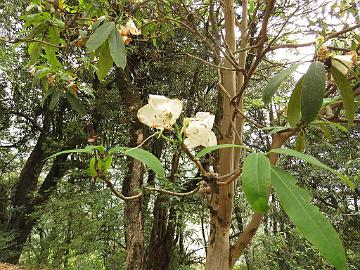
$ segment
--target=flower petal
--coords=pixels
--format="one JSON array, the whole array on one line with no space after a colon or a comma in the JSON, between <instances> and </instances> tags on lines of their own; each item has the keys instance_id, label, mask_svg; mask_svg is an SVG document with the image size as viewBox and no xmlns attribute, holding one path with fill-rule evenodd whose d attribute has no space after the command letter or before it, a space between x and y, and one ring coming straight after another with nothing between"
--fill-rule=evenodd
<instances>
[{"instance_id":1,"label":"flower petal","mask_svg":"<svg viewBox=\"0 0 360 270\"><path fill-rule=\"evenodd\" d=\"M149 103L143 107L139 109L138 113L138 117L141 122L145 124L154 128L163 129L170 129L171 127L176 121L179 117L181 113L183 104L181 100L175 99L170 99L163 96L157 95L149 95Z\"/></svg>"},{"instance_id":2,"label":"flower petal","mask_svg":"<svg viewBox=\"0 0 360 270\"><path fill-rule=\"evenodd\" d=\"M191 138L186 138L184 141L185 146L189 149L190 149L194 148L200 145L199 143Z\"/></svg>"},{"instance_id":3,"label":"flower petal","mask_svg":"<svg viewBox=\"0 0 360 270\"><path fill-rule=\"evenodd\" d=\"M207 128L211 129L213 126L215 118L215 115L211 114L208 112L197 112L196 115L196 120L198 120L202 122L203 124L207 126Z\"/></svg>"},{"instance_id":4,"label":"flower petal","mask_svg":"<svg viewBox=\"0 0 360 270\"><path fill-rule=\"evenodd\" d=\"M131 19L126 23L125 27L129 30L132 35L140 35L141 33L141 32L136 26L132 19Z\"/></svg>"},{"instance_id":5,"label":"flower petal","mask_svg":"<svg viewBox=\"0 0 360 270\"><path fill-rule=\"evenodd\" d=\"M215 133L212 131L209 132L209 138L207 147L208 146L212 146L217 145L217 139Z\"/></svg>"},{"instance_id":6,"label":"flower petal","mask_svg":"<svg viewBox=\"0 0 360 270\"><path fill-rule=\"evenodd\" d=\"M160 118L157 117L157 113L151 105L147 104L139 109L137 115L138 118L140 122L150 127L154 128L163 129L163 124Z\"/></svg>"}]
</instances>

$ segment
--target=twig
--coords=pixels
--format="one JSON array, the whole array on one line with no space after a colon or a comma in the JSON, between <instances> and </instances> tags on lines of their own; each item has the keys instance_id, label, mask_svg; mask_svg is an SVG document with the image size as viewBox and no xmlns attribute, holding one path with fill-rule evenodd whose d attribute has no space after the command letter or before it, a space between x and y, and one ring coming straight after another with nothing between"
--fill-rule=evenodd
<instances>
[{"instance_id":1,"label":"twig","mask_svg":"<svg viewBox=\"0 0 360 270\"><path fill-rule=\"evenodd\" d=\"M133 196L126 196L124 195L116 189L109 179L104 175L100 175L99 177L105 182L108 188L110 188L110 189L115 196L121 199L126 201L129 200L133 200L139 198L145 194L142 192L139 193Z\"/></svg>"},{"instance_id":2,"label":"twig","mask_svg":"<svg viewBox=\"0 0 360 270\"><path fill-rule=\"evenodd\" d=\"M11 44L22 42L35 42L44 44L50 46L58 48L65 48L65 46L53 44L42 40L33 39L23 38L17 38L13 40L8 40L1 37L0 36L0 41L7 43L13 43Z\"/></svg>"},{"instance_id":3,"label":"twig","mask_svg":"<svg viewBox=\"0 0 360 270\"><path fill-rule=\"evenodd\" d=\"M158 192L164 194L180 197L184 197L189 196L198 192L200 188L200 185L193 190L189 192L185 192L183 193L179 192L175 192L158 188L149 187L145 187L145 190L149 191L153 191Z\"/></svg>"},{"instance_id":4,"label":"twig","mask_svg":"<svg viewBox=\"0 0 360 270\"><path fill-rule=\"evenodd\" d=\"M190 151L184 144L181 144L181 148L186 154L195 164L198 168L201 174L201 176L206 177L207 175L207 173L203 167L200 161L196 158L195 157Z\"/></svg>"}]
</instances>

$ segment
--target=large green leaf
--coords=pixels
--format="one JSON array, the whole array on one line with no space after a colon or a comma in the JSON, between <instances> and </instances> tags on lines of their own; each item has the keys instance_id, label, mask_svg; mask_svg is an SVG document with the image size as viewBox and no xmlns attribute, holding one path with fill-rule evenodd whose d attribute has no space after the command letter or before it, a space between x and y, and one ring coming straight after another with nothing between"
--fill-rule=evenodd
<instances>
[{"instance_id":1,"label":"large green leaf","mask_svg":"<svg viewBox=\"0 0 360 270\"><path fill-rule=\"evenodd\" d=\"M303 119L305 123L309 123L315 119L318 114L322 104L325 91L325 75L326 73L324 65L321 62L317 61L311 64L304 76L303 86L301 93L301 114Z\"/></svg>"},{"instance_id":2,"label":"large green leaf","mask_svg":"<svg viewBox=\"0 0 360 270\"><path fill-rule=\"evenodd\" d=\"M114 22L105 22L98 28L97 28L95 32L90 36L88 41L86 42L86 46L89 51L93 51L100 47L108 38L111 32L115 29L115 25Z\"/></svg>"},{"instance_id":3,"label":"large green leaf","mask_svg":"<svg viewBox=\"0 0 360 270\"><path fill-rule=\"evenodd\" d=\"M349 132L347 128L344 126L338 123L328 121L324 121L316 120L311 123L311 124L316 126L317 125L330 125L328 126L333 127L344 132Z\"/></svg>"},{"instance_id":4,"label":"large green leaf","mask_svg":"<svg viewBox=\"0 0 360 270\"><path fill-rule=\"evenodd\" d=\"M96 160L94 157L90 159L89 166L89 170L90 174L92 177L96 177L97 176L97 172L95 166Z\"/></svg>"},{"instance_id":5,"label":"large green leaf","mask_svg":"<svg viewBox=\"0 0 360 270\"><path fill-rule=\"evenodd\" d=\"M286 69L282 71L270 79L269 83L266 86L263 93L263 98L262 96L263 101L266 105L269 103L270 103L272 97L280 86L283 81L291 74L295 71L298 66L298 64L294 65L293 65Z\"/></svg>"},{"instance_id":6,"label":"large green leaf","mask_svg":"<svg viewBox=\"0 0 360 270\"><path fill-rule=\"evenodd\" d=\"M123 69L125 68L126 64L126 49L122 38L119 33L116 29L113 29L113 30L110 34L108 41L112 58L116 65L117 66Z\"/></svg>"},{"instance_id":7,"label":"large green leaf","mask_svg":"<svg viewBox=\"0 0 360 270\"><path fill-rule=\"evenodd\" d=\"M339 88L340 92L342 98L345 111L349 124L350 125L351 125L354 119L355 111L354 94L350 83L346 77L338 70L333 66L332 66L330 70L331 73L338 88Z\"/></svg>"},{"instance_id":8,"label":"large green leaf","mask_svg":"<svg viewBox=\"0 0 360 270\"><path fill-rule=\"evenodd\" d=\"M111 56L108 42L105 42L100 48L99 54L98 71L97 73L99 80L103 80L109 72L113 65L113 60Z\"/></svg>"},{"instance_id":9,"label":"large green leaf","mask_svg":"<svg viewBox=\"0 0 360 270\"><path fill-rule=\"evenodd\" d=\"M28 47L28 51L30 58L28 65L30 66L36 64L37 61L41 54L42 47L40 43L36 42L32 42Z\"/></svg>"},{"instance_id":10,"label":"large green leaf","mask_svg":"<svg viewBox=\"0 0 360 270\"><path fill-rule=\"evenodd\" d=\"M345 251L340 238L331 224L319 210L316 206L310 204L311 197L309 193L296 185L297 181L292 175L276 167L272 167L272 174L271 178L273 187L281 205L291 220L296 226L302 235L332 264L339 270L346 270L346 262Z\"/></svg>"},{"instance_id":11,"label":"large green leaf","mask_svg":"<svg viewBox=\"0 0 360 270\"><path fill-rule=\"evenodd\" d=\"M108 151L109 154L120 153L124 154L133 158L141 161L142 162L157 174L160 178L165 178L165 172L163 167L159 159L151 153L143 149L139 148L132 148L116 146Z\"/></svg>"},{"instance_id":12,"label":"large green leaf","mask_svg":"<svg viewBox=\"0 0 360 270\"><path fill-rule=\"evenodd\" d=\"M82 104L74 94L69 91L66 92L66 97L68 101L72 108L73 109L79 113L81 115L85 115L86 113L86 111L83 105Z\"/></svg>"},{"instance_id":13,"label":"large green leaf","mask_svg":"<svg viewBox=\"0 0 360 270\"><path fill-rule=\"evenodd\" d=\"M252 208L256 211L263 213L267 212L268 206L268 200L269 192L271 181L271 166L269 161L267 157L262 153L251 153L245 158L242 170L242 184L244 192L249 203Z\"/></svg>"},{"instance_id":14,"label":"large green leaf","mask_svg":"<svg viewBox=\"0 0 360 270\"><path fill-rule=\"evenodd\" d=\"M198 158L200 158L204 156L209 153L219 149L228 148L233 148L231 147L238 148L242 148L248 150L249 152L253 151L251 149L243 145L231 144L218 144L220 145L209 146L203 149L198 153L197 153L195 157Z\"/></svg>"},{"instance_id":15,"label":"large green leaf","mask_svg":"<svg viewBox=\"0 0 360 270\"><path fill-rule=\"evenodd\" d=\"M269 152L273 153L284 154L292 156L300 159L311 164L316 166L327 170L338 176L338 177L352 189L354 189L355 188L353 183L350 179L333 169L319 161L318 159L313 156L302 153L299 152L291 149L283 148L275 148L277 149L273 149Z\"/></svg>"},{"instance_id":16,"label":"large green leaf","mask_svg":"<svg viewBox=\"0 0 360 270\"><path fill-rule=\"evenodd\" d=\"M59 152L56 153L47 158L48 159L61 155L65 154L80 153L93 153L94 146L90 145L89 145L84 148L78 149L74 149L66 150Z\"/></svg>"},{"instance_id":17,"label":"large green leaf","mask_svg":"<svg viewBox=\"0 0 360 270\"><path fill-rule=\"evenodd\" d=\"M301 117L301 91L303 84L303 77L301 77L298 82L297 82L288 102L287 117L289 124L293 127L295 127L298 122L300 121Z\"/></svg>"},{"instance_id":18,"label":"large green leaf","mask_svg":"<svg viewBox=\"0 0 360 270\"><path fill-rule=\"evenodd\" d=\"M60 91L54 91L54 92L51 97L51 100L49 106L50 110L53 110L58 102L62 94L62 92Z\"/></svg>"}]
</instances>

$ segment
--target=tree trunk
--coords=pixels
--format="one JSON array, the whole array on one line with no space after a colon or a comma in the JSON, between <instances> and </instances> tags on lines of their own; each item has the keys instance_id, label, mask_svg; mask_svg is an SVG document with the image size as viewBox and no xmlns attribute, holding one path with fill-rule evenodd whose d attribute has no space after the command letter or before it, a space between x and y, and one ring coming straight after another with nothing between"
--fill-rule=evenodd
<instances>
[{"instance_id":1,"label":"tree trunk","mask_svg":"<svg viewBox=\"0 0 360 270\"><path fill-rule=\"evenodd\" d=\"M227 270L231 269L230 251L230 242L229 238L233 205L234 191L234 182L227 185L217 186L212 192L212 203L210 206L211 217L209 242L208 251L205 268L207 270ZM228 49L227 53L234 53L235 49L235 25L234 4L233 0L226 0L223 2L224 8L225 30L225 39ZM232 110L229 98L224 96L222 108L222 112L221 133L223 137L220 142L223 143L234 143L235 138L232 123ZM234 168L237 168L238 162L234 160L234 150L230 148L220 150L218 174L223 175L232 172ZM220 82L222 84L229 96L234 97L236 94L236 72L231 70L224 70L221 75ZM231 61L226 57L224 63L225 68L234 69Z\"/></svg>"},{"instance_id":2,"label":"tree trunk","mask_svg":"<svg viewBox=\"0 0 360 270\"><path fill-rule=\"evenodd\" d=\"M126 240L126 249L127 253L126 260L126 270L142 270L144 265L144 226L142 210L143 198L141 197L133 200L126 201L125 210ZM129 143L129 147L134 147L143 142L144 136L141 123L137 119L137 112L142 104L140 94L131 82L128 70L124 72L117 68L116 81L119 91L119 92L128 111L128 120L130 124L130 132L131 138ZM131 196L137 194L143 185L143 181L144 167L141 161L130 158L128 158L128 172L124 179L122 187L122 193L126 196Z\"/></svg>"},{"instance_id":3,"label":"tree trunk","mask_svg":"<svg viewBox=\"0 0 360 270\"><path fill-rule=\"evenodd\" d=\"M174 243L174 239L176 228L176 211L174 207L169 208L168 210L166 198L162 195L158 195L155 201L153 212L154 219L150 242L146 258L146 268L144 269L151 270L155 269L158 270L167 270L169 269L173 251Z\"/></svg>"},{"instance_id":4,"label":"tree trunk","mask_svg":"<svg viewBox=\"0 0 360 270\"><path fill-rule=\"evenodd\" d=\"M156 198L153 210L153 217L154 217L152 230L151 234L150 243L147 249L146 260L146 265L145 269L150 270L154 269L161 270L168 270L170 266L174 246L176 242L175 240L175 236L177 224L177 218L176 209L173 207L168 208L168 202L165 196L159 194ZM173 182L177 173L180 157L180 153L178 150L173 154L171 173L168 179Z\"/></svg>"},{"instance_id":5,"label":"tree trunk","mask_svg":"<svg viewBox=\"0 0 360 270\"><path fill-rule=\"evenodd\" d=\"M45 105L42 130L37 140L36 144L21 171L17 182L14 188L14 196L11 202L13 209L7 222L0 227L0 234L11 236L12 240L6 247L0 250L0 261L14 264L18 263L20 257L24 246L37 220L32 214L34 213L36 206L46 203L59 181L65 174L70 167L74 167L75 163L70 164L66 162L67 155L59 156L55 158L45 179L38 190L37 187L40 174L45 163L45 159L48 154L45 146L47 139L51 136L50 131L51 115ZM66 146L73 149L78 143L78 138L72 138ZM62 134L62 122L60 126L53 127L57 135ZM37 191L37 195L33 193Z\"/></svg>"}]
</instances>

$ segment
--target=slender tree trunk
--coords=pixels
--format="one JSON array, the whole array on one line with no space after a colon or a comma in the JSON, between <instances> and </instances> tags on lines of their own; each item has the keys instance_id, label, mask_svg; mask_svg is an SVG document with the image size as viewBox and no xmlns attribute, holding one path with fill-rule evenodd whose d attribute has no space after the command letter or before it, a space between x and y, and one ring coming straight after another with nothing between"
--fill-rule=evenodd
<instances>
[{"instance_id":1,"label":"slender tree trunk","mask_svg":"<svg viewBox=\"0 0 360 270\"><path fill-rule=\"evenodd\" d=\"M225 270L231 269L230 250L230 239L229 241L234 194L234 183L226 185L218 186L212 191L212 203L210 207L211 220L210 223L210 231L208 251L206 261L205 270L216 270L220 269ZM227 97L223 98L222 110L221 133L222 137L220 143L228 143L232 144L235 140L233 123L232 116L233 111L228 97L234 97L236 94L236 72L231 70L224 70L221 74L220 82L227 93ZM235 25L234 4L233 0L223 0L225 25L225 40L228 50L225 52L229 55L234 53L235 49ZM233 171L238 166L239 162L233 159L235 154L233 149L229 148L220 150L219 161L219 166L218 171L220 175L224 175ZM233 69L233 64L227 56L224 62L224 68Z\"/></svg>"},{"instance_id":2,"label":"slender tree trunk","mask_svg":"<svg viewBox=\"0 0 360 270\"><path fill-rule=\"evenodd\" d=\"M175 236L177 224L177 215L175 207L168 207L168 202L165 196L158 194L154 203L153 214L154 220L151 234L150 243L147 249L146 260L146 265L145 269L150 270L154 269L161 270L168 270L170 266L173 250L175 243ZM175 181L175 176L177 172L181 152L177 151L173 154L171 173L169 177L169 181Z\"/></svg>"},{"instance_id":3,"label":"slender tree trunk","mask_svg":"<svg viewBox=\"0 0 360 270\"><path fill-rule=\"evenodd\" d=\"M126 240L126 249L127 253L126 260L126 270L142 270L144 266L144 226L142 210L143 210L143 198L141 197L134 200L126 201L125 210ZM131 82L129 72L117 69L116 80L119 92L128 111L128 120L130 124L130 132L131 138L129 144L130 148L139 145L144 139L144 135L141 124L137 119L137 112L142 104L140 94ZM137 194L143 185L143 181L144 167L141 161L130 158L128 158L128 170L123 182L122 191L125 196L129 196Z\"/></svg>"},{"instance_id":4,"label":"slender tree trunk","mask_svg":"<svg viewBox=\"0 0 360 270\"><path fill-rule=\"evenodd\" d=\"M144 242L142 208L142 199L138 197L138 199L127 201L125 207L126 233L126 248L127 252L126 261L126 270L139 270L143 269L144 246ZM124 180L123 185L123 194L126 196L131 196L137 193L142 186L143 182L143 164L139 161L135 160L131 160L129 163L129 167L127 175Z\"/></svg>"}]
</instances>

